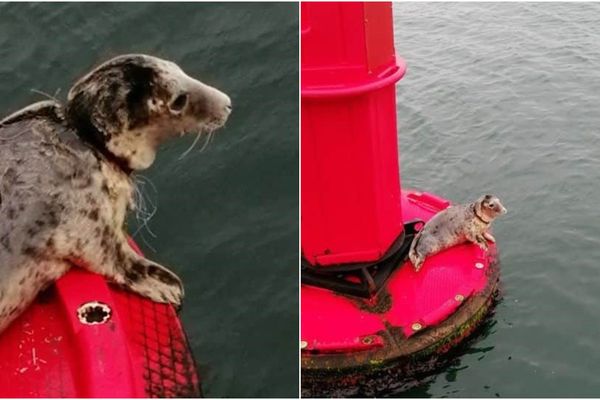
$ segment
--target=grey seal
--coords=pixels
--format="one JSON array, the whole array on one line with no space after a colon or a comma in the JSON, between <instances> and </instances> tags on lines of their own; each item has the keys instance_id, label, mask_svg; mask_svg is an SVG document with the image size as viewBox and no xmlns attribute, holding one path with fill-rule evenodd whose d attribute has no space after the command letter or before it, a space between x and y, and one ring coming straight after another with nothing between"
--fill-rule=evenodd
<instances>
[{"instance_id":1,"label":"grey seal","mask_svg":"<svg viewBox=\"0 0 600 400\"><path fill-rule=\"evenodd\" d=\"M180 305L184 294L180 278L164 266L140 256L129 246L123 226L127 210L135 208L133 174L153 164L158 146L166 140L187 133L211 133L225 123L231 111L231 100L227 95L186 75L175 63L147 55L131 54L117 57L102 64L77 81L70 90L65 105L58 101L42 101L24 108L0 121L0 332L10 324L33 300L39 291L67 272L74 264L103 275L116 284L158 302Z\"/></svg>"},{"instance_id":2,"label":"grey seal","mask_svg":"<svg viewBox=\"0 0 600 400\"><path fill-rule=\"evenodd\" d=\"M409 257L416 271L420 269L426 258L448 248L468 241L479 245L482 249L487 250L487 240L495 243L495 239L488 231L493 220L500 215L506 213L506 209L497 197L487 194L472 203L452 206L438 213L428 221L420 232L415 236L409 251Z\"/></svg>"}]
</instances>

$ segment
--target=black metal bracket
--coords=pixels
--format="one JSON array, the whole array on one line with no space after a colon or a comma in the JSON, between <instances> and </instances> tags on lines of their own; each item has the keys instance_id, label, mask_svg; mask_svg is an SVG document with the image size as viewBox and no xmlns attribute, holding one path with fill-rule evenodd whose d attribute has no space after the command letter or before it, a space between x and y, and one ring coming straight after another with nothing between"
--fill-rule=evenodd
<instances>
[{"instance_id":1,"label":"black metal bracket","mask_svg":"<svg viewBox=\"0 0 600 400\"><path fill-rule=\"evenodd\" d=\"M353 263L328 266L318 266L311 264L302 256L301 263L301 280L302 284L320 287L344 294L365 298L369 298L380 290L396 268L403 264L407 257L413 239L424 222L420 220L414 220L405 223L403 231L379 260L367 263Z\"/></svg>"}]
</instances>

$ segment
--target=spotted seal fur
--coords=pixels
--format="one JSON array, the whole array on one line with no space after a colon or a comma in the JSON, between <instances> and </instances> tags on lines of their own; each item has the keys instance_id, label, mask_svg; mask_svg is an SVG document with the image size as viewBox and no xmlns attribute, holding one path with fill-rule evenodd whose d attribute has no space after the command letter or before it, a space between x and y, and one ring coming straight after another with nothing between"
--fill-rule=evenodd
<instances>
[{"instance_id":1,"label":"spotted seal fur","mask_svg":"<svg viewBox=\"0 0 600 400\"><path fill-rule=\"evenodd\" d=\"M426 258L448 248L468 241L476 244L486 251L488 247L486 239L495 243L495 239L488 231L493 220L500 215L506 213L506 210L497 197L488 194L481 197L475 202L468 204L452 206L440 212L428 221L420 232L415 236L409 251L409 257L416 271L420 269Z\"/></svg>"},{"instance_id":2,"label":"spotted seal fur","mask_svg":"<svg viewBox=\"0 0 600 400\"><path fill-rule=\"evenodd\" d=\"M70 90L65 104L55 101L45 101L32 104L0 121L0 332L32 302L39 291L64 274L74 263L106 277L113 282L155 301L180 305L183 297L183 286L178 276L166 268L137 254L128 244L123 227L127 209L134 209L132 174L150 166L154 160L157 148L164 141L187 132L211 132L223 125L231 112L231 101L227 95L188 76L174 63L147 55L134 54L117 57L99 66L77 81Z\"/></svg>"}]
</instances>

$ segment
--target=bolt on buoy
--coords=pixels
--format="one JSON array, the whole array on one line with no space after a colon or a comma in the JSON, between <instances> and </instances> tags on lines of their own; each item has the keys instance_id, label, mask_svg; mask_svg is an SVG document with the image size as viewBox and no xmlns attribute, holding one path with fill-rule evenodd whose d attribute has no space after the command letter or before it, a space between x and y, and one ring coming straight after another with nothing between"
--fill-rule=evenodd
<instances>
[{"instance_id":1,"label":"bolt on buoy","mask_svg":"<svg viewBox=\"0 0 600 400\"><path fill-rule=\"evenodd\" d=\"M307 341L301 341L300 344L300 348L303 349L307 348L308 344Z\"/></svg>"},{"instance_id":2,"label":"bolt on buoy","mask_svg":"<svg viewBox=\"0 0 600 400\"><path fill-rule=\"evenodd\" d=\"M480 262L476 262L478 263L475 263L475 267L478 269L482 269L484 268L484 264Z\"/></svg>"},{"instance_id":3,"label":"bolt on buoy","mask_svg":"<svg viewBox=\"0 0 600 400\"><path fill-rule=\"evenodd\" d=\"M411 327L414 331L418 331L422 329L424 327L419 323L413 323Z\"/></svg>"},{"instance_id":4,"label":"bolt on buoy","mask_svg":"<svg viewBox=\"0 0 600 400\"><path fill-rule=\"evenodd\" d=\"M454 295L456 296L454 297L457 302L462 302L464 300L464 296L460 294L456 294L458 295Z\"/></svg>"},{"instance_id":5,"label":"bolt on buoy","mask_svg":"<svg viewBox=\"0 0 600 400\"><path fill-rule=\"evenodd\" d=\"M374 340L372 336L367 336L363 338L362 341L363 344L368 345L372 344Z\"/></svg>"},{"instance_id":6,"label":"bolt on buoy","mask_svg":"<svg viewBox=\"0 0 600 400\"><path fill-rule=\"evenodd\" d=\"M77 310L77 314L79 321L83 324L89 325L93 325L104 324L110 319L112 312L111 308L106 304L96 301L92 301L82 304Z\"/></svg>"}]
</instances>

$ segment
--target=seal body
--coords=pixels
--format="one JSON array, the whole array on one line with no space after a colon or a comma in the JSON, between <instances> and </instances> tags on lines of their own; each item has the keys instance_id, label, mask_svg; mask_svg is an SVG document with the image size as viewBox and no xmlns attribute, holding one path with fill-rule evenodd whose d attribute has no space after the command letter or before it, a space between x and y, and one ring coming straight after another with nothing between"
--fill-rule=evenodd
<instances>
[{"instance_id":1,"label":"seal body","mask_svg":"<svg viewBox=\"0 0 600 400\"><path fill-rule=\"evenodd\" d=\"M157 263L140 256L129 247L123 227L127 210L134 208L132 174L151 165L160 142L187 132L211 132L224 124L231 110L231 102L226 95L187 76L174 63L143 55L129 55L116 58L102 65L76 83L70 91L67 104L51 101L36 103L13 114L0 122L0 332L31 303L39 291L64 274L74 264L105 276L115 283L155 301L180 305L183 297L183 286L177 275Z\"/></svg>"},{"instance_id":2,"label":"seal body","mask_svg":"<svg viewBox=\"0 0 600 400\"><path fill-rule=\"evenodd\" d=\"M440 212L428 221L420 232L415 236L409 251L409 257L416 271L420 269L426 258L450 247L466 242L472 242L487 250L487 240L495 242L495 238L488 232L491 222L498 216L507 212L497 197L486 194L473 203L452 206Z\"/></svg>"}]
</instances>

